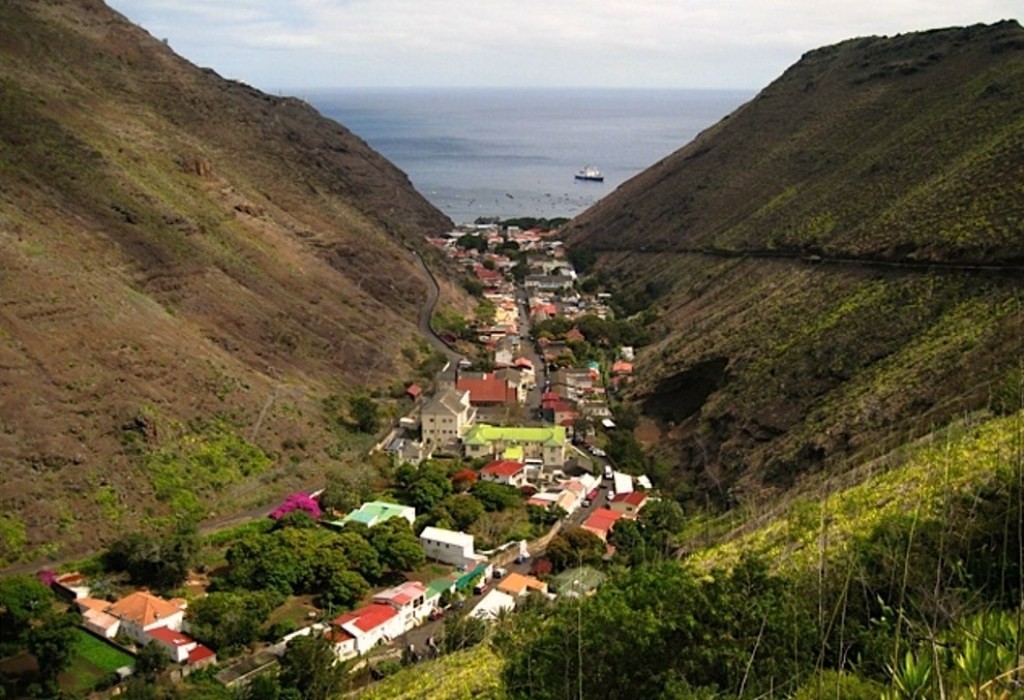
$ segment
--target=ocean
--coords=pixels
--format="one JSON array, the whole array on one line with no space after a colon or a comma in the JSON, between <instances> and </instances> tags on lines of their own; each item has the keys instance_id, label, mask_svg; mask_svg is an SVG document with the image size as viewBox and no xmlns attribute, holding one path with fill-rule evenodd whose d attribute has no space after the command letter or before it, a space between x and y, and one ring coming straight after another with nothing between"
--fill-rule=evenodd
<instances>
[{"instance_id":1,"label":"ocean","mask_svg":"<svg viewBox=\"0 0 1024 700\"><path fill-rule=\"evenodd\" d=\"M419 192L457 223L470 223L481 217L573 217L624 182L676 150L754 95L745 91L605 89L450 89L342 89L309 92L299 95L326 116L340 122L405 172ZM576 181L574 175L588 165L601 170L604 183Z\"/></svg>"}]
</instances>

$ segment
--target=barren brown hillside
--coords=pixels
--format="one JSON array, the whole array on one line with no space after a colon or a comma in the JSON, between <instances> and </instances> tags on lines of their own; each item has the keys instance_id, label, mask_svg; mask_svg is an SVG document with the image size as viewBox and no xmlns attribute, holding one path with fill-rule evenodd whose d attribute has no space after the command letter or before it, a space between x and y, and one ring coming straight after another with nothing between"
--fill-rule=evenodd
<instances>
[{"instance_id":1,"label":"barren brown hillside","mask_svg":"<svg viewBox=\"0 0 1024 700\"><path fill-rule=\"evenodd\" d=\"M347 130L296 99L269 96L189 63L97 0L8 0L0 4L0 480L0 560L49 553L88 549L113 532L185 511L220 512L222 502L237 507L314 479L352 446L335 419L345 411L324 408L327 396L343 409L346 397L365 387L384 390L412 376L427 353L416 327L427 285L407 248L451 223L413 190L406 176Z\"/></svg>"}]
</instances>

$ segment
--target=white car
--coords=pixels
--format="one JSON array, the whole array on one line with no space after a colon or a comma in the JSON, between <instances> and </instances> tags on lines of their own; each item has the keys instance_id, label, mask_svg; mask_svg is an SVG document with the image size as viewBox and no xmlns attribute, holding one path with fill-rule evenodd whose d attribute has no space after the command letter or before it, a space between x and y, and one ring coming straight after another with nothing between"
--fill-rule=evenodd
<instances>
[{"instance_id":1,"label":"white car","mask_svg":"<svg viewBox=\"0 0 1024 700\"><path fill-rule=\"evenodd\" d=\"M597 447L593 447L591 451L594 456L601 457L607 457L606 452L602 449Z\"/></svg>"},{"instance_id":2,"label":"white car","mask_svg":"<svg viewBox=\"0 0 1024 700\"><path fill-rule=\"evenodd\" d=\"M608 502L611 502L615 497L615 492L611 490L607 490L607 498Z\"/></svg>"}]
</instances>

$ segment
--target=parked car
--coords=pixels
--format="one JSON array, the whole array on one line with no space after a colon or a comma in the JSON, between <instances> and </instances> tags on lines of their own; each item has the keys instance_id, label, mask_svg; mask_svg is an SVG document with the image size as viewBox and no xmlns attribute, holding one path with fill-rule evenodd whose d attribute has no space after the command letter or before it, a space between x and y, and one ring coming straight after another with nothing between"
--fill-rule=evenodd
<instances>
[{"instance_id":1,"label":"parked car","mask_svg":"<svg viewBox=\"0 0 1024 700\"><path fill-rule=\"evenodd\" d=\"M594 456L601 457L606 457L607 453L602 449L598 447L594 447L590 450Z\"/></svg>"},{"instance_id":2,"label":"parked car","mask_svg":"<svg viewBox=\"0 0 1024 700\"><path fill-rule=\"evenodd\" d=\"M428 616L428 620L434 621L440 619L444 616L444 609L434 607L430 612Z\"/></svg>"},{"instance_id":3,"label":"parked car","mask_svg":"<svg viewBox=\"0 0 1024 700\"><path fill-rule=\"evenodd\" d=\"M604 465L604 478L609 479L613 478L613 470L611 465Z\"/></svg>"},{"instance_id":4,"label":"parked car","mask_svg":"<svg viewBox=\"0 0 1024 700\"><path fill-rule=\"evenodd\" d=\"M615 492L611 490L608 490L607 495L607 499L610 503L615 497Z\"/></svg>"},{"instance_id":5,"label":"parked car","mask_svg":"<svg viewBox=\"0 0 1024 700\"><path fill-rule=\"evenodd\" d=\"M594 488L587 494L586 498L592 502L597 500L599 496L599 488Z\"/></svg>"},{"instance_id":6,"label":"parked car","mask_svg":"<svg viewBox=\"0 0 1024 700\"><path fill-rule=\"evenodd\" d=\"M485 593L488 589L488 584L480 582L474 586L474 594L479 595Z\"/></svg>"},{"instance_id":7,"label":"parked car","mask_svg":"<svg viewBox=\"0 0 1024 700\"><path fill-rule=\"evenodd\" d=\"M493 579L500 579L504 577L507 573L507 569L500 567L495 567L493 571Z\"/></svg>"}]
</instances>

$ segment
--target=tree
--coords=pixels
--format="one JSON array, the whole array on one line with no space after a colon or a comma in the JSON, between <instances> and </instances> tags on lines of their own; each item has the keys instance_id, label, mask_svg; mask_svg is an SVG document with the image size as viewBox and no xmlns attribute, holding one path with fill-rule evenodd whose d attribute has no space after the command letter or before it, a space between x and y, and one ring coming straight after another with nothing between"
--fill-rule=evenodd
<instances>
[{"instance_id":1,"label":"tree","mask_svg":"<svg viewBox=\"0 0 1024 700\"><path fill-rule=\"evenodd\" d=\"M22 643L33 622L43 618L51 609L54 598L52 591L33 576L25 575L18 575L0 579L0 656L5 656L16 651Z\"/></svg>"},{"instance_id":2,"label":"tree","mask_svg":"<svg viewBox=\"0 0 1024 700\"><path fill-rule=\"evenodd\" d=\"M425 561L425 555L422 546L406 520L402 518L392 518L370 529L370 543L378 553L381 563L388 569L392 571L409 571L421 566Z\"/></svg>"},{"instance_id":3,"label":"tree","mask_svg":"<svg viewBox=\"0 0 1024 700\"><path fill-rule=\"evenodd\" d=\"M578 526L561 532L552 539L547 548L546 555L556 571L560 571L584 564L598 565L606 549L604 543L593 533Z\"/></svg>"},{"instance_id":4,"label":"tree","mask_svg":"<svg viewBox=\"0 0 1024 700\"><path fill-rule=\"evenodd\" d=\"M297 691L303 700L329 700L342 691L346 676L346 669L344 665L338 664L331 643L321 636L309 635L292 638L280 660L279 682L282 688Z\"/></svg>"},{"instance_id":5,"label":"tree","mask_svg":"<svg viewBox=\"0 0 1024 700\"><path fill-rule=\"evenodd\" d=\"M56 613L49 608L39 621L32 625L26 635L27 648L37 661L40 675L46 684L55 685L59 674L69 666L74 655L74 647L76 636L74 620L70 615Z\"/></svg>"},{"instance_id":6,"label":"tree","mask_svg":"<svg viewBox=\"0 0 1024 700\"><path fill-rule=\"evenodd\" d=\"M448 497L434 508L432 512L436 522L442 526L461 531L468 530L485 512L484 506L473 496L469 494L456 494Z\"/></svg>"},{"instance_id":7,"label":"tree","mask_svg":"<svg viewBox=\"0 0 1024 700\"><path fill-rule=\"evenodd\" d=\"M413 466L410 471L403 464L398 470L396 477L401 488L400 495L405 502L422 512L430 510L452 493L453 487L446 470L443 466L433 462L425 462L418 470Z\"/></svg>"},{"instance_id":8,"label":"tree","mask_svg":"<svg viewBox=\"0 0 1024 700\"><path fill-rule=\"evenodd\" d=\"M380 580L383 574L383 569L378 552L365 537L354 531L349 531L347 528L335 538L335 546L342 550L350 568L363 576L367 581L376 582Z\"/></svg>"},{"instance_id":9,"label":"tree","mask_svg":"<svg viewBox=\"0 0 1024 700\"><path fill-rule=\"evenodd\" d=\"M450 653L479 644L486 636L487 629L486 624L482 619L465 614L460 615L451 615L445 618L441 640L441 649L443 653Z\"/></svg>"},{"instance_id":10,"label":"tree","mask_svg":"<svg viewBox=\"0 0 1024 700\"><path fill-rule=\"evenodd\" d=\"M369 584L361 575L345 567L334 564L322 568L318 575L321 605L325 607L352 607L365 596L369 589Z\"/></svg>"},{"instance_id":11,"label":"tree","mask_svg":"<svg viewBox=\"0 0 1024 700\"><path fill-rule=\"evenodd\" d=\"M350 474L332 474L328 477L327 484L317 500L323 510L334 511L345 513L356 509L372 495L372 490L365 481Z\"/></svg>"},{"instance_id":12,"label":"tree","mask_svg":"<svg viewBox=\"0 0 1024 700\"><path fill-rule=\"evenodd\" d=\"M518 505L521 500L521 495L514 487L487 481L479 481L471 487L470 492L483 506L488 512L501 511Z\"/></svg>"},{"instance_id":13,"label":"tree","mask_svg":"<svg viewBox=\"0 0 1024 700\"><path fill-rule=\"evenodd\" d=\"M199 541L194 525L181 525L172 532L154 535L142 532L133 532L112 543L103 556L103 563L109 569L127 572L133 583L163 590L174 588L184 582L199 550Z\"/></svg>"},{"instance_id":14,"label":"tree","mask_svg":"<svg viewBox=\"0 0 1024 700\"><path fill-rule=\"evenodd\" d=\"M276 520L296 511L304 512L310 516L313 520L319 520L321 513L321 509L319 503L307 493L303 492L298 492L287 495L283 503L270 513L270 518Z\"/></svg>"},{"instance_id":15,"label":"tree","mask_svg":"<svg viewBox=\"0 0 1024 700\"><path fill-rule=\"evenodd\" d=\"M232 652L248 645L259 637L261 627L280 598L271 592L248 591L244 593L232 592L213 592L192 602L186 612L192 634L217 650L223 656L230 656Z\"/></svg>"},{"instance_id":16,"label":"tree","mask_svg":"<svg viewBox=\"0 0 1024 700\"><path fill-rule=\"evenodd\" d=\"M379 414L377 405L368 395L356 395L349 400L352 417L356 424L357 430L364 433L372 433L376 431L379 425Z\"/></svg>"},{"instance_id":17,"label":"tree","mask_svg":"<svg viewBox=\"0 0 1024 700\"><path fill-rule=\"evenodd\" d=\"M148 679L152 679L169 666L171 662L171 658L164 648L154 641L150 641L137 652L135 667L137 672Z\"/></svg>"}]
</instances>

